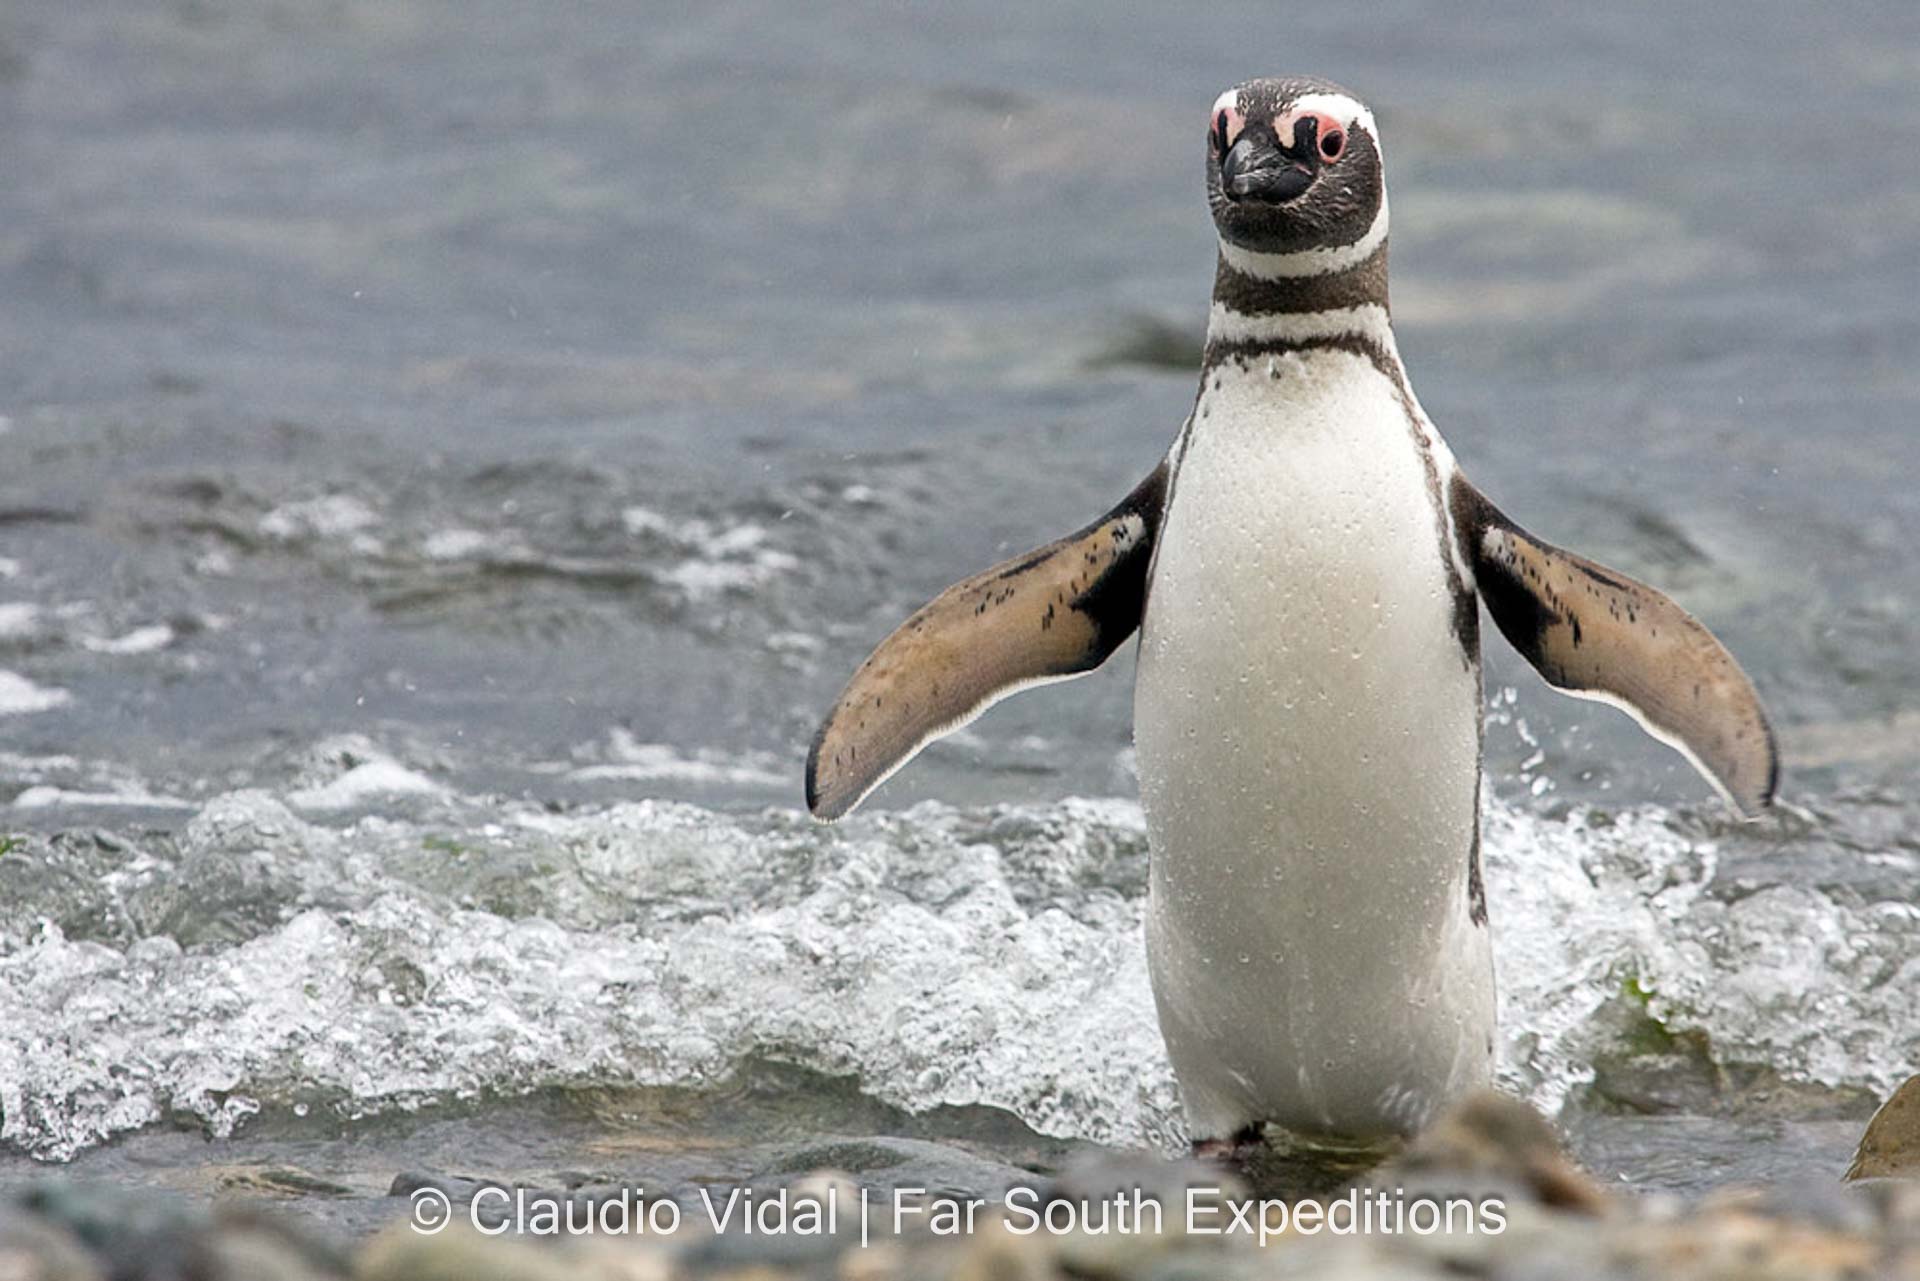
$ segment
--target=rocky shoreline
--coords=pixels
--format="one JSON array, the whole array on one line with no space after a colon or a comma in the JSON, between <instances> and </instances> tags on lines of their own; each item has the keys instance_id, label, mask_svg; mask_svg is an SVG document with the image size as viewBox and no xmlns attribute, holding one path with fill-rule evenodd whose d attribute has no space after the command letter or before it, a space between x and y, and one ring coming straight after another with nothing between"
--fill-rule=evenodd
<instances>
[{"instance_id":1,"label":"rocky shoreline","mask_svg":"<svg viewBox=\"0 0 1920 1281\"><path fill-rule=\"evenodd\" d=\"M746 1181L594 1182L583 1176L548 1187L445 1174L401 1172L387 1189L392 1221L359 1242L345 1242L255 1198L202 1199L42 1176L0 1202L0 1280L9 1281L533 1281L700 1278L1109 1278L1148 1281L1194 1278L1535 1277L1635 1278L1920 1277L1920 1076L1895 1093L1869 1123L1846 1181L1723 1187L1696 1198L1625 1194L1603 1187L1569 1161L1549 1123L1523 1104L1491 1094L1469 1101L1387 1165L1357 1176L1277 1153L1238 1170L1132 1154L1078 1155L1056 1174L1028 1172L925 1140L880 1137L784 1146ZM300 1174L263 1172L255 1194Z\"/></svg>"}]
</instances>

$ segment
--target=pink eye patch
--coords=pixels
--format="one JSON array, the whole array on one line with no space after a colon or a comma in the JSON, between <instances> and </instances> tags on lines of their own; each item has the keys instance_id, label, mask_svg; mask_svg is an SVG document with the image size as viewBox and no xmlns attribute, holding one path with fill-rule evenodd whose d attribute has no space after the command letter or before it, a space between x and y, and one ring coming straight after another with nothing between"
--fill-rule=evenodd
<instances>
[{"instance_id":1,"label":"pink eye patch","mask_svg":"<svg viewBox=\"0 0 1920 1281\"><path fill-rule=\"evenodd\" d=\"M1346 147L1348 130L1344 124L1335 117L1323 111L1307 110L1289 112L1274 119L1275 134L1282 148L1288 150L1294 148L1296 131L1303 121L1314 121L1316 145L1322 159L1330 163L1340 158Z\"/></svg>"},{"instance_id":2,"label":"pink eye patch","mask_svg":"<svg viewBox=\"0 0 1920 1281\"><path fill-rule=\"evenodd\" d=\"M1217 149L1223 153L1233 145L1245 125L1245 118L1237 105L1237 94L1231 89L1217 97L1210 116L1210 133Z\"/></svg>"}]
</instances>

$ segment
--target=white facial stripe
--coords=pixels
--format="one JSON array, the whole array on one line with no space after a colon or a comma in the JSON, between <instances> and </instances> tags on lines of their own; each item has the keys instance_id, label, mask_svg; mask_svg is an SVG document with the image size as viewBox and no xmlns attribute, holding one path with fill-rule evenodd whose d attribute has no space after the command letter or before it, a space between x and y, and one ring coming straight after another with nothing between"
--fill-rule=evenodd
<instances>
[{"instance_id":1,"label":"white facial stripe","mask_svg":"<svg viewBox=\"0 0 1920 1281\"><path fill-rule=\"evenodd\" d=\"M1238 96L1235 90L1224 91L1215 101L1209 116L1209 132L1218 130L1222 114L1226 116L1224 135L1225 144L1230 147L1236 140L1245 123L1244 117L1238 107Z\"/></svg>"},{"instance_id":2,"label":"white facial stripe","mask_svg":"<svg viewBox=\"0 0 1920 1281\"><path fill-rule=\"evenodd\" d=\"M1305 313L1247 314L1232 310L1216 301L1210 309L1208 332L1209 342L1290 344L1348 336L1370 339L1390 351L1395 350L1387 310L1376 303Z\"/></svg>"},{"instance_id":3,"label":"white facial stripe","mask_svg":"<svg viewBox=\"0 0 1920 1281\"><path fill-rule=\"evenodd\" d=\"M1378 135L1371 112L1365 105L1346 95L1333 93L1316 93L1302 96L1290 104L1287 116L1294 118L1312 112L1323 113L1345 123L1350 132L1356 126L1362 128L1378 143ZM1292 140L1288 138L1284 140L1289 147Z\"/></svg>"},{"instance_id":4,"label":"white facial stripe","mask_svg":"<svg viewBox=\"0 0 1920 1281\"><path fill-rule=\"evenodd\" d=\"M1267 280L1316 276L1346 269L1363 262L1373 254L1387 238L1389 222L1388 204L1383 190L1381 206L1374 221L1360 239L1350 244L1324 247L1288 253L1274 253L1249 250L1222 240L1219 247L1228 266L1244 275Z\"/></svg>"}]
</instances>

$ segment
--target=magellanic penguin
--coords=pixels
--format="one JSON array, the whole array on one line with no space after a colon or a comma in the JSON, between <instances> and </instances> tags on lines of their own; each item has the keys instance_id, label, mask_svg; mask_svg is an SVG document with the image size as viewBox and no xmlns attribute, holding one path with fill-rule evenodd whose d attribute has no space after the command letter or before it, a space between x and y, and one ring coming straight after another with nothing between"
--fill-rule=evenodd
<instances>
[{"instance_id":1,"label":"magellanic penguin","mask_svg":"<svg viewBox=\"0 0 1920 1281\"><path fill-rule=\"evenodd\" d=\"M1479 833L1483 725L1479 607L1553 687L1617 706L1684 755L1744 815L1770 805L1778 776L1773 734L1751 681L1707 629L1661 592L1528 534L1469 483L1412 392L1388 318L1388 212L1380 140L1370 110L1338 86L1311 79L1255 79L1221 95L1207 119L1207 189L1220 249L1196 403L1164 461L1112 510L1079 532L953 585L899 626L858 669L821 727L807 761L806 800L818 818L840 818L926 744L1018 689L1091 671L1140 628L1134 715L1138 773L1151 850L1146 942L1159 1019L1197 1149L1218 1154L1280 1126L1292 1143L1342 1148L1392 1145L1492 1074L1496 1005Z\"/></svg>"}]
</instances>

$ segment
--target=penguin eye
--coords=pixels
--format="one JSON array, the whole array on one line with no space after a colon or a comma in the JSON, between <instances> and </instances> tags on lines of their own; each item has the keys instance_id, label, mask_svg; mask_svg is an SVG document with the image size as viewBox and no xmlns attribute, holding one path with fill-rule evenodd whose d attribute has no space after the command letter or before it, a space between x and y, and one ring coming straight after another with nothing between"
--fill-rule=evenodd
<instances>
[{"instance_id":1,"label":"penguin eye","mask_svg":"<svg viewBox=\"0 0 1920 1281\"><path fill-rule=\"evenodd\" d=\"M1310 108L1296 108L1274 119L1274 130L1283 150L1293 155L1295 147L1311 148L1325 164L1335 162L1343 156L1346 149L1349 131L1338 118L1323 111ZM1309 124L1313 127L1312 143L1301 139L1298 132L1301 126Z\"/></svg>"},{"instance_id":2,"label":"penguin eye","mask_svg":"<svg viewBox=\"0 0 1920 1281\"><path fill-rule=\"evenodd\" d=\"M1215 121L1215 140L1216 147L1223 155L1227 149L1228 113L1223 109L1217 115Z\"/></svg>"}]
</instances>

